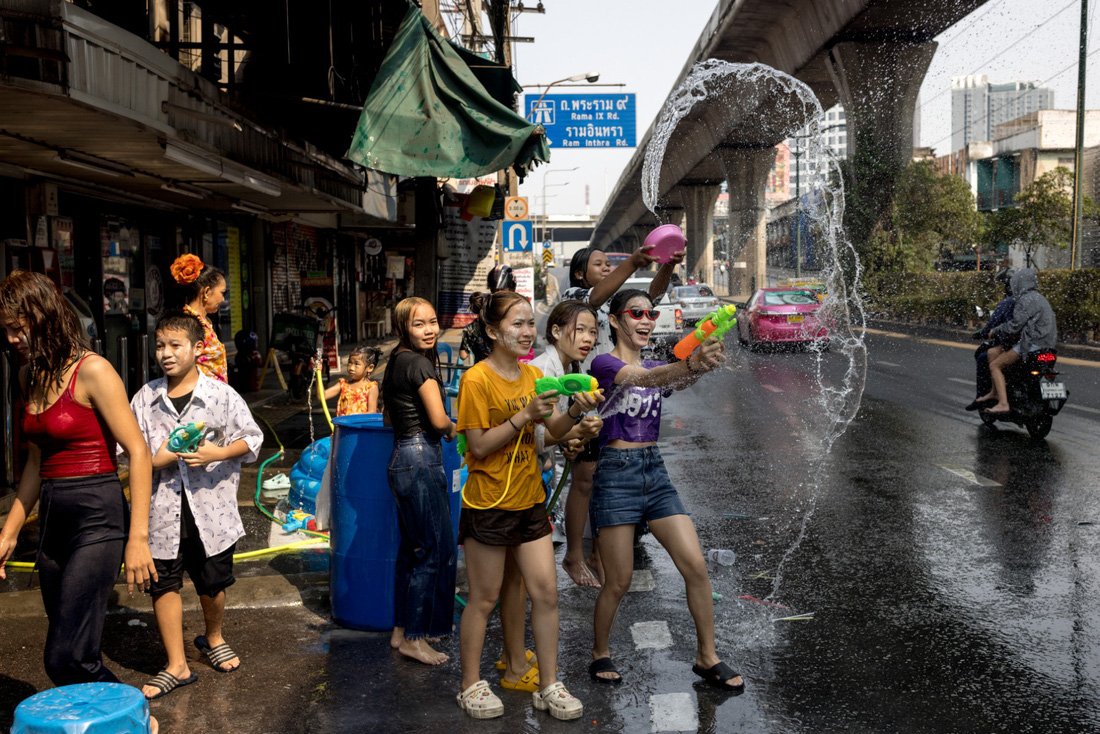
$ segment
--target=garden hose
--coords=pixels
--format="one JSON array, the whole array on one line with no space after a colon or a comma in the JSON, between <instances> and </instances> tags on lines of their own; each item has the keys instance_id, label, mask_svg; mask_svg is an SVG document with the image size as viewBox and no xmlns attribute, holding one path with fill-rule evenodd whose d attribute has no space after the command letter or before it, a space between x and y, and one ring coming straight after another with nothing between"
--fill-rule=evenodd
<instances>
[{"instance_id":1,"label":"garden hose","mask_svg":"<svg viewBox=\"0 0 1100 734\"><path fill-rule=\"evenodd\" d=\"M325 391L323 383L322 373L319 366L316 371L316 377L315 381L318 395L330 431L334 433L334 424L325 397Z\"/></svg>"},{"instance_id":2,"label":"garden hose","mask_svg":"<svg viewBox=\"0 0 1100 734\"><path fill-rule=\"evenodd\" d=\"M571 472L572 465L573 461L567 461L563 473L562 477L558 484L547 505L547 516L550 517L568 478Z\"/></svg>"},{"instance_id":3,"label":"garden hose","mask_svg":"<svg viewBox=\"0 0 1100 734\"><path fill-rule=\"evenodd\" d=\"M254 497L254 504L261 513L274 523L281 525L282 523L260 503L260 497L262 489L263 473L267 465L284 455L285 449L270 423L262 416L254 413L254 417L263 422L279 445L279 451L260 464L257 479L256 491ZM314 537L329 540L329 534L306 530L302 528L297 531Z\"/></svg>"}]
</instances>

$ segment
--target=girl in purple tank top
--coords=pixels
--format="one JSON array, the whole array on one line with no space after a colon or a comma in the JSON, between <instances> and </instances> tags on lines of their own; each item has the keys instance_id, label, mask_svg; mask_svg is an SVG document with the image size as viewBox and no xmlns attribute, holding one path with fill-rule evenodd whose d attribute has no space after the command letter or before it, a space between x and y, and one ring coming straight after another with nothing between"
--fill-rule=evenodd
<instances>
[{"instance_id":1,"label":"girl in purple tank top","mask_svg":"<svg viewBox=\"0 0 1100 734\"><path fill-rule=\"evenodd\" d=\"M658 448L662 398L668 391L686 388L724 361L721 342L711 338L686 360L672 364L641 358L658 317L648 293L629 289L616 294L609 309L614 351L595 357L591 369L607 399L598 409L604 424L600 440L603 448L596 466L591 514L594 532L598 533L605 578L595 605L593 660L588 671L595 681L618 684L622 679L611 659L609 643L611 629L620 604L631 583L634 562L633 547L635 527L644 522L671 557L686 583L688 607L697 629L697 654L693 671L711 685L731 692L744 688L743 678L718 656L715 648L712 591L696 530L670 480Z\"/></svg>"}]
</instances>

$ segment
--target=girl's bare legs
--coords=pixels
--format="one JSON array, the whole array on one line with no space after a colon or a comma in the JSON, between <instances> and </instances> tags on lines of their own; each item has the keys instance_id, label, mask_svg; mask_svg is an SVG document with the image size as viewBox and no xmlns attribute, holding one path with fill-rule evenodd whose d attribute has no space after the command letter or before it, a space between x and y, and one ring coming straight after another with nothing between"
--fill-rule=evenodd
<instances>
[{"instance_id":1,"label":"girl's bare legs","mask_svg":"<svg viewBox=\"0 0 1100 734\"><path fill-rule=\"evenodd\" d=\"M503 678L511 682L516 682L526 673L530 666L526 660L525 638L527 603L526 588L515 560L513 549L509 548L506 555L503 580L500 593L500 609L503 643L503 659L507 665Z\"/></svg>"},{"instance_id":2,"label":"girl's bare legs","mask_svg":"<svg viewBox=\"0 0 1100 734\"><path fill-rule=\"evenodd\" d=\"M508 548L486 545L468 537L464 542L468 581L470 589L468 601L461 618L460 641L460 658L462 675L461 690L465 690L480 680L480 663L484 644L487 621L500 594Z\"/></svg>"},{"instance_id":3,"label":"girl's bare legs","mask_svg":"<svg viewBox=\"0 0 1100 734\"><path fill-rule=\"evenodd\" d=\"M649 522L651 532L669 554L685 582L689 610L695 623L697 634L697 665L708 669L720 662L715 645L712 588L696 531L690 517L686 515L674 515ZM729 685L738 686L744 683L740 675L726 681Z\"/></svg>"},{"instance_id":4,"label":"girl's bare legs","mask_svg":"<svg viewBox=\"0 0 1100 734\"><path fill-rule=\"evenodd\" d=\"M531 623L539 666L540 686L543 690L557 681L556 675L559 635L559 619L556 566L551 535L548 534L540 539L523 544L512 549L516 563L531 600Z\"/></svg>"},{"instance_id":5,"label":"girl's bare legs","mask_svg":"<svg viewBox=\"0 0 1100 734\"><path fill-rule=\"evenodd\" d=\"M609 641L610 633L622 600L630 587L633 570L633 554L634 524L603 527L599 529L600 544L602 551L604 582L596 601L594 615L594 642L592 650L593 660L610 656ZM597 674L602 678L615 681L619 676L611 671Z\"/></svg>"},{"instance_id":6,"label":"girl's bare legs","mask_svg":"<svg viewBox=\"0 0 1100 734\"><path fill-rule=\"evenodd\" d=\"M593 537L593 553L591 561L586 563L583 551L583 535L588 516L596 462L578 461L573 464L573 477L566 503L565 521L567 542L566 551L562 564L564 569L577 585L599 588L602 582L602 573L596 539Z\"/></svg>"}]
</instances>

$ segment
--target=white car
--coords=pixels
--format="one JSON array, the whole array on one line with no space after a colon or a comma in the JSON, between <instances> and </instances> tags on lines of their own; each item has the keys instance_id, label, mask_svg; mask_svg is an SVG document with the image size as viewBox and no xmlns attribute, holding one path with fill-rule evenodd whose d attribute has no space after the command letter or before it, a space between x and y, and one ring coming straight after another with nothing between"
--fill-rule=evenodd
<instances>
[{"instance_id":1,"label":"white car","mask_svg":"<svg viewBox=\"0 0 1100 734\"><path fill-rule=\"evenodd\" d=\"M681 308L685 325L690 326L696 323L715 311L721 304L711 288L705 284L693 284L674 287L671 291L672 301Z\"/></svg>"}]
</instances>

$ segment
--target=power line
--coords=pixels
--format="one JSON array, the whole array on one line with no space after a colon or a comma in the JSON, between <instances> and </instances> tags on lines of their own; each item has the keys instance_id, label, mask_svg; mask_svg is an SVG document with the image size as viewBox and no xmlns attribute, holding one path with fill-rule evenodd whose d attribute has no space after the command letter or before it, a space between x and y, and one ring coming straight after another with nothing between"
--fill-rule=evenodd
<instances>
[{"instance_id":1,"label":"power line","mask_svg":"<svg viewBox=\"0 0 1100 734\"><path fill-rule=\"evenodd\" d=\"M1009 51L1022 41L1030 36L1036 31L1048 23L1052 21L1072 6L1078 5L1079 0L1072 0L1054 14L1009 45L1005 47L995 55L983 62L967 75L972 75L984 68L993 61ZM921 109L953 89L948 87L921 104Z\"/></svg>"},{"instance_id":2,"label":"power line","mask_svg":"<svg viewBox=\"0 0 1100 734\"><path fill-rule=\"evenodd\" d=\"M992 11L996 6L1004 2L1004 0L996 0L996 2L986 5L986 12L975 18L963 28L956 32L949 40L944 43L942 47L946 47L959 38L968 30L981 20L985 19Z\"/></svg>"},{"instance_id":3,"label":"power line","mask_svg":"<svg viewBox=\"0 0 1100 734\"><path fill-rule=\"evenodd\" d=\"M1009 100L996 109L974 120L969 123L979 122L989 117L990 114L996 113L1020 99L1032 90L1025 90L1025 91ZM1077 60L1071 63L1050 77L1040 82L1040 84L1046 84L1077 65ZM956 134L964 131L968 125L964 125L963 127L955 130L943 138L933 143L931 147L935 147L946 140L949 140ZM1091 57L1100 51L1100 47L1087 55L1086 59Z\"/></svg>"}]
</instances>

